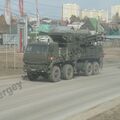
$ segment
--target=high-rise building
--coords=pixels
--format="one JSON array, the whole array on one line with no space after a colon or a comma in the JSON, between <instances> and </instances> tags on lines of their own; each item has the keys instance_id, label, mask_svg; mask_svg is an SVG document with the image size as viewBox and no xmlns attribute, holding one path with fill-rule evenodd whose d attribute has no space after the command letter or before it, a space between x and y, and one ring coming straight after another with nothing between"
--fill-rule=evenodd
<instances>
[{"instance_id":1,"label":"high-rise building","mask_svg":"<svg viewBox=\"0 0 120 120\"><path fill-rule=\"evenodd\" d=\"M70 20L70 18L73 14L74 15L77 17L81 16L80 15L80 6L76 4L63 4L63 20Z\"/></svg>"},{"instance_id":2,"label":"high-rise building","mask_svg":"<svg viewBox=\"0 0 120 120\"><path fill-rule=\"evenodd\" d=\"M108 19L108 12L104 10L98 10L92 9L94 10L90 10L84 9L86 10L82 10L81 16L83 20L85 17L94 18L98 19L99 17L100 20L107 21Z\"/></svg>"},{"instance_id":3,"label":"high-rise building","mask_svg":"<svg viewBox=\"0 0 120 120\"><path fill-rule=\"evenodd\" d=\"M120 5L114 5L113 7L112 5L111 16L112 17L117 13L118 13L120 17Z\"/></svg>"}]
</instances>

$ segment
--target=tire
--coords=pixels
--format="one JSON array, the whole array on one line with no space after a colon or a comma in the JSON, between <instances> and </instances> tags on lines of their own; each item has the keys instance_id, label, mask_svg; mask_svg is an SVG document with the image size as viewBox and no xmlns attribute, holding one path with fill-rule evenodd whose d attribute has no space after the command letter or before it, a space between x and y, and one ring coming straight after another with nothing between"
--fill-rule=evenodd
<instances>
[{"instance_id":1,"label":"tire","mask_svg":"<svg viewBox=\"0 0 120 120\"><path fill-rule=\"evenodd\" d=\"M101 70L103 67L103 60L100 60L100 66L99 64Z\"/></svg>"},{"instance_id":2,"label":"tire","mask_svg":"<svg viewBox=\"0 0 120 120\"><path fill-rule=\"evenodd\" d=\"M92 63L88 62L86 62L85 65L85 71L84 72L86 76L88 76L92 75L93 70L92 72L93 69L92 68Z\"/></svg>"},{"instance_id":3,"label":"tire","mask_svg":"<svg viewBox=\"0 0 120 120\"><path fill-rule=\"evenodd\" d=\"M58 66L54 66L51 71L50 75L49 76L49 80L52 82L56 82L60 81L61 75L61 71L59 67Z\"/></svg>"},{"instance_id":4,"label":"tire","mask_svg":"<svg viewBox=\"0 0 120 120\"><path fill-rule=\"evenodd\" d=\"M73 78L74 74L74 70L72 65L68 64L67 64L63 66L62 73L62 78L66 80L69 80Z\"/></svg>"},{"instance_id":5,"label":"tire","mask_svg":"<svg viewBox=\"0 0 120 120\"><path fill-rule=\"evenodd\" d=\"M28 71L30 72L27 72L28 79L32 81L38 80L36 79L40 76L39 75L35 73Z\"/></svg>"},{"instance_id":6,"label":"tire","mask_svg":"<svg viewBox=\"0 0 120 120\"><path fill-rule=\"evenodd\" d=\"M93 65L93 75L99 74L100 70L100 66L98 62L94 62Z\"/></svg>"}]
</instances>

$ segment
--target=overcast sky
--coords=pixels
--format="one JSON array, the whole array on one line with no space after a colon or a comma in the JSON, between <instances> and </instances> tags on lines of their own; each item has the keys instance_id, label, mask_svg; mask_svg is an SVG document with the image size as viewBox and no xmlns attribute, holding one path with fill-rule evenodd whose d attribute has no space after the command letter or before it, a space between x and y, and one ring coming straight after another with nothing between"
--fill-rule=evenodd
<instances>
[{"instance_id":1,"label":"overcast sky","mask_svg":"<svg viewBox=\"0 0 120 120\"><path fill-rule=\"evenodd\" d=\"M44 17L59 18L61 17L62 6L62 1L63 1L63 3L75 3L79 4L81 9L103 9L108 10L109 8L109 12L112 5L120 4L120 0L45 0L39 0L39 11L41 16ZM35 0L24 0L25 4L25 8L26 12L30 14L31 15L35 14ZM12 11L15 15L17 13L18 15L18 1L20 0L11 0L12 2ZM4 8L4 1L6 0L0 0L0 7L0 13L3 14L3 10L1 10L2 9Z\"/></svg>"}]
</instances>

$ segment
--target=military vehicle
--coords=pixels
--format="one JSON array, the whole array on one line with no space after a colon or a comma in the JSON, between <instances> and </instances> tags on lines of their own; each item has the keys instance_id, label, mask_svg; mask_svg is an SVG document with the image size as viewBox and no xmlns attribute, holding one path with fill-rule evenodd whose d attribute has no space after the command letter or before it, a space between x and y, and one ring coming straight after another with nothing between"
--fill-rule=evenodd
<instances>
[{"instance_id":1,"label":"military vehicle","mask_svg":"<svg viewBox=\"0 0 120 120\"><path fill-rule=\"evenodd\" d=\"M55 82L59 81L62 79L69 80L73 78L75 74L83 73L83 74L87 76L94 75L98 74L103 65L103 49L102 44L103 38L101 34L91 35L90 33L72 32L57 32L53 31L55 32L43 33L39 34L35 42L28 44L28 45L24 54L24 59L23 59L25 64L24 67L29 79L32 80L36 80L39 76L43 76L49 79L50 81Z\"/></svg>"}]
</instances>

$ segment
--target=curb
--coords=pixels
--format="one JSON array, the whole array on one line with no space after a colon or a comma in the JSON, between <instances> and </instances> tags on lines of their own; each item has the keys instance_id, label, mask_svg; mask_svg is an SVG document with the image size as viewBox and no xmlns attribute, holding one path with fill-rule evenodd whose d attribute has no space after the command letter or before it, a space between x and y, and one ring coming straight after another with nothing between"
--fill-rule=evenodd
<instances>
[{"instance_id":1,"label":"curb","mask_svg":"<svg viewBox=\"0 0 120 120\"><path fill-rule=\"evenodd\" d=\"M13 75L0 77L0 80L5 80L15 78L19 78L25 75L23 74L19 74L21 75Z\"/></svg>"}]
</instances>

